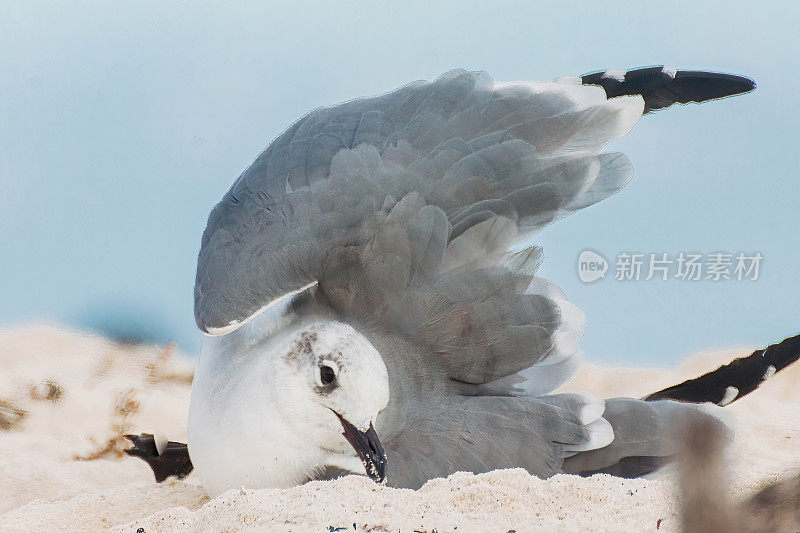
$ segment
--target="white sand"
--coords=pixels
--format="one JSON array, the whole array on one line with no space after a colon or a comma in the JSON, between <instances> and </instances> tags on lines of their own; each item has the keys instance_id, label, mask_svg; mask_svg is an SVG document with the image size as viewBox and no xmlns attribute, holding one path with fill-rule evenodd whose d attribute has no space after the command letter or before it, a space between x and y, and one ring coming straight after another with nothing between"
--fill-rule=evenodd
<instances>
[{"instance_id":1,"label":"white sand","mask_svg":"<svg viewBox=\"0 0 800 533\"><path fill-rule=\"evenodd\" d=\"M116 455L123 442L112 440L107 453L92 461L74 460L75 456L97 455L119 432L160 432L173 440L184 440L192 360L160 347L123 347L102 339L45 326L39 326L0 332L0 399L29 413L14 427L0 432L0 514L0 531L95 530L117 528L128 531L234 531L242 529L273 531L329 531L339 527L359 531L566 531L657 531L677 531L678 505L674 469L668 468L646 479L626 480L604 475L587 478L561 475L543 482L521 470L498 471L476 476L465 473L431 481L418 491L382 488L363 477L353 476L331 482L316 482L288 490L236 490L210 501L193 477L157 485L144 461ZM797 471L800 462L800 364L781 373L755 393L727 408L738 420L732 451L732 494L741 498L767 483ZM589 391L604 397L629 395L639 396L701 373L751 350L745 348L700 356L673 370L645 370L586 367L567 389ZM49 390L40 383L49 378L64 391L57 401L33 398L29 388L37 383L40 396Z\"/></svg>"}]
</instances>

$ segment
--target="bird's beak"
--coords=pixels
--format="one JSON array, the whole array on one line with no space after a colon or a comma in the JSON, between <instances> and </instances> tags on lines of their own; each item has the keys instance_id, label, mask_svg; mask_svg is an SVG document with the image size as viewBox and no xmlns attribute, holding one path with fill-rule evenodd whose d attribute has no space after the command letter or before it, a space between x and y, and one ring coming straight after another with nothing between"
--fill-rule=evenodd
<instances>
[{"instance_id":1,"label":"bird's beak","mask_svg":"<svg viewBox=\"0 0 800 533\"><path fill-rule=\"evenodd\" d=\"M385 452L371 423L367 431L363 432L358 429L340 415L336 413L342 424L344 430L343 435L353 447L364 465L367 476L377 483L381 484L385 484L386 478L386 470L387 460Z\"/></svg>"}]
</instances>

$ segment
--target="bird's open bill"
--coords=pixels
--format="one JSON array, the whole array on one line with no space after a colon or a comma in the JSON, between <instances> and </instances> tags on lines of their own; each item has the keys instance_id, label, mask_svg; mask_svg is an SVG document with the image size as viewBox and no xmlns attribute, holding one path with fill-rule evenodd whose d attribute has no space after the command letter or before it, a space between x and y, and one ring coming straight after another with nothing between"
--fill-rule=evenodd
<instances>
[{"instance_id":1,"label":"bird's open bill","mask_svg":"<svg viewBox=\"0 0 800 533\"><path fill-rule=\"evenodd\" d=\"M336 413L342 424L344 430L343 435L353 447L364 465L367 476L379 484L384 484L386 479L386 469L387 461L385 452L371 422L368 429L365 433L359 430L340 415Z\"/></svg>"}]
</instances>

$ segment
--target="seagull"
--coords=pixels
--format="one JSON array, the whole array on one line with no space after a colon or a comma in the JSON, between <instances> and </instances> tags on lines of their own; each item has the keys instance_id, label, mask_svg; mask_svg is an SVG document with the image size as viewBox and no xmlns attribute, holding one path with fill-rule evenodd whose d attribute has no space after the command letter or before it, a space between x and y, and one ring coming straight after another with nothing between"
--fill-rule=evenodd
<instances>
[{"instance_id":1,"label":"seagull","mask_svg":"<svg viewBox=\"0 0 800 533\"><path fill-rule=\"evenodd\" d=\"M132 436L132 454L147 460L163 480L173 461L178 478L193 468L211 496L236 488L288 487L354 473L391 486L417 488L430 479L462 471L480 472L518 466L541 478L559 473L643 475L681 452L680 421L698 419L728 428L719 406L738 399L800 355L799 338L754 359L744 372L722 370L643 398L600 399L585 393L554 393L579 370L584 357L578 345L585 321L583 313L552 283L535 275L543 257L535 236L549 224L615 194L631 180L634 171L625 154L601 152L606 143L629 132L641 117L672 105L712 100L753 91L755 84L745 76L657 67L603 72L545 82L496 82L484 72L451 71L432 82L413 82L389 93L313 110L286 129L243 172L211 212L201 241L195 285L195 319L205 336L191 391L187 446L146 435Z\"/></svg>"}]
</instances>

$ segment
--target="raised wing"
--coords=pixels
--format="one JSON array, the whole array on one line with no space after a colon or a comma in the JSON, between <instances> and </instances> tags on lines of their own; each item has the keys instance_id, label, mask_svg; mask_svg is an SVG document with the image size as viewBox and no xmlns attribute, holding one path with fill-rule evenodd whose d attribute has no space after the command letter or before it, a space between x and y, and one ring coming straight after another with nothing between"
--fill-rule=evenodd
<instances>
[{"instance_id":1,"label":"raised wing","mask_svg":"<svg viewBox=\"0 0 800 533\"><path fill-rule=\"evenodd\" d=\"M556 218L611 195L628 181L633 173L627 159L619 154L595 154L606 142L627 132L643 113L643 100L637 95L608 100L601 87L582 86L577 78L558 82L497 84L484 73L453 71L430 83L415 83L388 94L313 111L277 138L236 181L211 214L201 243L195 291L195 316L200 329L214 335L232 330L279 297L320 280L327 256L344 245L364 246L373 236L372 219L411 193L443 212L449 225L450 265L464 261L467 240L493 241L487 262L510 244L521 241Z\"/></svg>"},{"instance_id":2,"label":"raised wing","mask_svg":"<svg viewBox=\"0 0 800 533\"><path fill-rule=\"evenodd\" d=\"M538 263L538 249L511 257L508 248L526 250L531 235L559 217L608 197L630 181L633 169L623 154L597 154L607 142L628 132L646 109L665 107L668 102L711 99L752 89L750 80L727 75L648 68L617 74L610 72L544 83L496 83L484 72L451 71L433 82L415 82L388 94L312 111L285 131L242 174L211 213L201 244L195 290L195 316L200 329L213 335L229 332L274 303L318 283L338 305L372 316L393 314L386 309L411 309L412 316L440 313L439 319L406 326L424 338L437 338L460 353L489 345L505 354L524 341L542 357L553 343L564 305L543 294L524 294ZM495 357L506 365L489 370L467 365L456 378L479 384L495 379L530 361L527 355ZM476 332L487 329L482 338L472 338L442 316L445 299ZM510 268L489 270L503 259ZM504 309L487 311L491 300ZM482 298L480 307L469 303L470 299Z\"/></svg>"}]
</instances>

